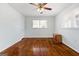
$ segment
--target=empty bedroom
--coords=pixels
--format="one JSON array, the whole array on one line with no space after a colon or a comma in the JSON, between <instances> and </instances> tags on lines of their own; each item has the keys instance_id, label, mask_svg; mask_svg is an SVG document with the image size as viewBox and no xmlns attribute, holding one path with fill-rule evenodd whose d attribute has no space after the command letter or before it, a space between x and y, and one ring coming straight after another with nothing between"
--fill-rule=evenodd
<instances>
[{"instance_id":1,"label":"empty bedroom","mask_svg":"<svg viewBox=\"0 0 79 59\"><path fill-rule=\"evenodd\" d=\"M79 43L79 3L0 3L0 56L79 56L79 45L78 47Z\"/></svg>"}]
</instances>

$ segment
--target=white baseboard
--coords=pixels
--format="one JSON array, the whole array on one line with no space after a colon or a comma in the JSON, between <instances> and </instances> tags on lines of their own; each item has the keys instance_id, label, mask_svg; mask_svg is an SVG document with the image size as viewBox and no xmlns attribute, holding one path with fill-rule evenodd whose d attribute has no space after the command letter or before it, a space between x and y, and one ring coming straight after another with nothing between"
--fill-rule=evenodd
<instances>
[{"instance_id":1,"label":"white baseboard","mask_svg":"<svg viewBox=\"0 0 79 59\"><path fill-rule=\"evenodd\" d=\"M24 36L24 38L53 38L53 34L52 36Z\"/></svg>"},{"instance_id":2,"label":"white baseboard","mask_svg":"<svg viewBox=\"0 0 79 59\"><path fill-rule=\"evenodd\" d=\"M79 51L71 46L64 42L63 43L68 46L75 51L79 53Z\"/></svg>"},{"instance_id":3,"label":"white baseboard","mask_svg":"<svg viewBox=\"0 0 79 59\"><path fill-rule=\"evenodd\" d=\"M52 37L40 37L32 36L28 37L26 36L23 38L54 38Z\"/></svg>"}]
</instances>

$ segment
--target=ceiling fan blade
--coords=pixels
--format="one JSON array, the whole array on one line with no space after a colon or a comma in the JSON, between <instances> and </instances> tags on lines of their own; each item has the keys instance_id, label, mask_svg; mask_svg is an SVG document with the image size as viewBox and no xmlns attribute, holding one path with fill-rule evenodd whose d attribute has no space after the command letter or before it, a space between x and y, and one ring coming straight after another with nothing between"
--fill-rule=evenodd
<instances>
[{"instance_id":1,"label":"ceiling fan blade","mask_svg":"<svg viewBox=\"0 0 79 59\"><path fill-rule=\"evenodd\" d=\"M48 3L44 3L42 5L44 6Z\"/></svg>"},{"instance_id":2,"label":"ceiling fan blade","mask_svg":"<svg viewBox=\"0 0 79 59\"><path fill-rule=\"evenodd\" d=\"M44 9L48 10L52 10L52 8L44 7Z\"/></svg>"},{"instance_id":3,"label":"ceiling fan blade","mask_svg":"<svg viewBox=\"0 0 79 59\"><path fill-rule=\"evenodd\" d=\"M38 6L34 3L28 3L35 6Z\"/></svg>"}]
</instances>

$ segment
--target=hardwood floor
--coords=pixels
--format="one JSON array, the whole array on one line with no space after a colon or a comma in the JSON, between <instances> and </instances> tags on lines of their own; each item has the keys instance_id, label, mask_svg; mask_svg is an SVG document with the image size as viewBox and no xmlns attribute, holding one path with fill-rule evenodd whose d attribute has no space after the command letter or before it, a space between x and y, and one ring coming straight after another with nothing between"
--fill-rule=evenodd
<instances>
[{"instance_id":1,"label":"hardwood floor","mask_svg":"<svg viewBox=\"0 0 79 59\"><path fill-rule=\"evenodd\" d=\"M28 39L25 38L23 39L19 42L9 48L2 52L1 53L1 54L7 56L5 55L10 56L79 56L79 53L76 52L67 46L62 43L63 44L53 44L52 39L50 38L26 38Z\"/></svg>"}]
</instances>

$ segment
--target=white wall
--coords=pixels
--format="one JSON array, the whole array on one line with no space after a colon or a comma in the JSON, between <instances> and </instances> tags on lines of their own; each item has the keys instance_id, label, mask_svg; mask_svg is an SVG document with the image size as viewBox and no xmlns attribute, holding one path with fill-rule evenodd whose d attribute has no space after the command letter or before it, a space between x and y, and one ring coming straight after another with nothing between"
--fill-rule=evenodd
<instances>
[{"instance_id":1,"label":"white wall","mask_svg":"<svg viewBox=\"0 0 79 59\"><path fill-rule=\"evenodd\" d=\"M54 17L52 15L51 17L47 16L37 16L35 17L31 16L27 16L25 22L25 37L52 37L54 32ZM32 20L47 20L48 22L48 28L46 29L33 29L32 26Z\"/></svg>"},{"instance_id":2,"label":"white wall","mask_svg":"<svg viewBox=\"0 0 79 59\"><path fill-rule=\"evenodd\" d=\"M1 51L9 47L21 39L24 34L23 30L24 32L24 22L23 24L24 20L24 17L18 12L14 9L8 4L2 4L4 3L1 4L0 2L0 51Z\"/></svg>"},{"instance_id":3,"label":"white wall","mask_svg":"<svg viewBox=\"0 0 79 59\"><path fill-rule=\"evenodd\" d=\"M73 19L73 15L75 12L73 12L75 9L79 8L79 4L74 4L68 8L67 8L59 14L56 16L56 21L55 22L57 23L55 24L56 25L56 29L55 29L56 31L55 31L56 33L61 33L63 35L63 41L67 45L74 49L75 51L79 52L79 46L78 45L79 45L79 28L62 28L62 26L61 26L63 23L65 23L65 21L68 18L68 16L72 16L72 19ZM79 10L76 10L76 12L79 12ZM73 14L72 13L73 13Z\"/></svg>"}]
</instances>

